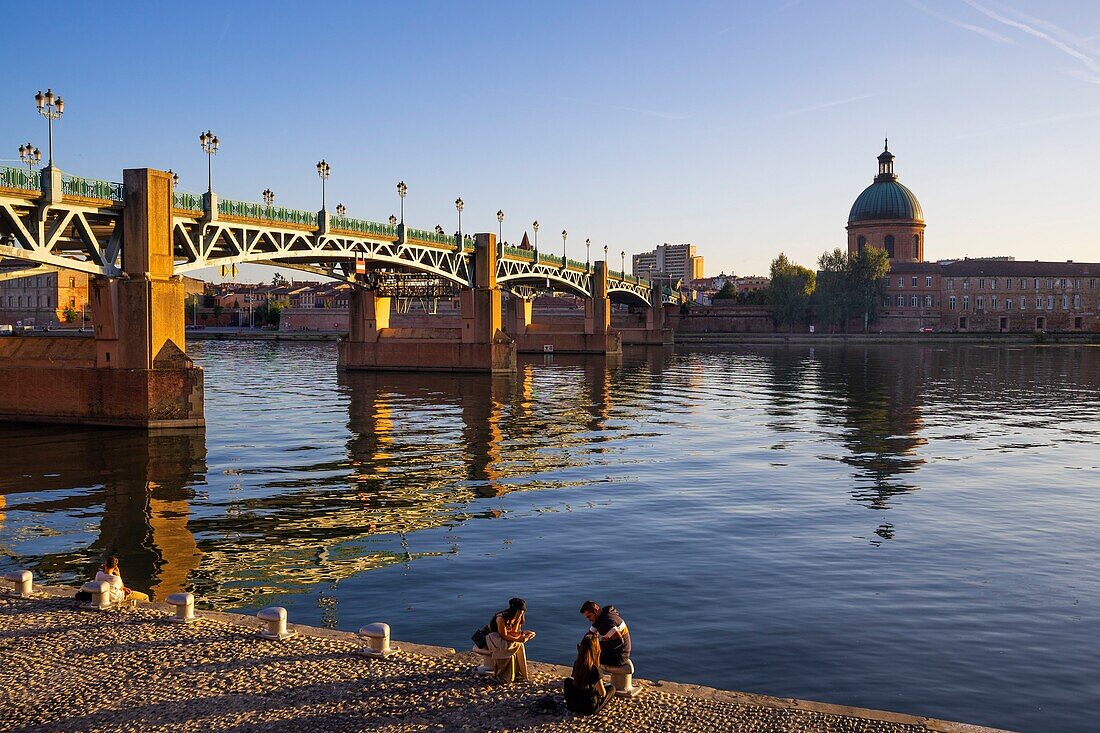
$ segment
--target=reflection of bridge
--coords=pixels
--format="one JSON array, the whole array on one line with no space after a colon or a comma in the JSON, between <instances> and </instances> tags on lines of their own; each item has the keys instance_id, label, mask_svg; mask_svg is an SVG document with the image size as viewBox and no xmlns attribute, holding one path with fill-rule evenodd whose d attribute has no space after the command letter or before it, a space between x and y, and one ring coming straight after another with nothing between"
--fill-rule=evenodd
<instances>
[{"instance_id":1,"label":"reflection of bridge","mask_svg":"<svg viewBox=\"0 0 1100 733\"><path fill-rule=\"evenodd\" d=\"M642 343L667 343L663 306L676 300L672 291L607 268L606 261L580 262L498 244L493 234L451 237L406 227L258 204L219 200L212 192L200 197L173 191L170 175L147 169L125 171L123 184L65 176L50 166L40 173L0 167L0 259L79 270L93 275L89 293L96 342L59 344L43 339L34 344L0 347L0 367L18 388L0 395L0 414L41 420L156 426L202 425L202 378L184 351L182 273L219 265L254 263L296 268L353 283L350 338L340 346L340 368L514 372L516 351L558 351L607 354L620 351L621 336L609 325L612 300L650 308ZM377 271L422 273L461 287L462 321L459 327L389 328L390 299L372 286ZM586 299L585 320L575 328L539 328L531 322L531 299L542 288L568 292ZM65 406L31 399L62 384ZM90 395L82 404L72 405L72 393ZM502 291L509 294L506 319Z\"/></svg>"}]
</instances>

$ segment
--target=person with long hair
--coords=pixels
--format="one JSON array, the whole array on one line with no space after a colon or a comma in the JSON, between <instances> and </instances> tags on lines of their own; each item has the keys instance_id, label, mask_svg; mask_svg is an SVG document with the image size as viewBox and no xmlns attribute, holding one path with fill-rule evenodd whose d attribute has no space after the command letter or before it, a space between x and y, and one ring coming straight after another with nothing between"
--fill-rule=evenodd
<instances>
[{"instance_id":1,"label":"person with long hair","mask_svg":"<svg viewBox=\"0 0 1100 733\"><path fill-rule=\"evenodd\" d=\"M594 634L586 634L578 645L578 656L573 666L572 675L563 681L563 689L566 708L575 714L588 715L600 712L613 697L611 690L604 685L599 668L599 660L601 652L599 637Z\"/></svg>"},{"instance_id":2,"label":"person with long hair","mask_svg":"<svg viewBox=\"0 0 1100 733\"><path fill-rule=\"evenodd\" d=\"M486 626L478 630L474 636L475 643L481 648L487 648L491 651L494 664L494 676L501 682L510 683L517 679L528 680L528 672L524 644L535 636L534 631L526 631L522 628L525 621L526 604L523 598L511 598L507 609L497 612Z\"/></svg>"}]
</instances>

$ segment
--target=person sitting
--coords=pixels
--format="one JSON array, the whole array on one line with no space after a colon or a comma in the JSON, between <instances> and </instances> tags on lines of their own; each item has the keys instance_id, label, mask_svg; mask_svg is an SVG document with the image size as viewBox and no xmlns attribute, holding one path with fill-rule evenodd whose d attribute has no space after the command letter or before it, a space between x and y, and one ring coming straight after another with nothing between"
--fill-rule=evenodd
<instances>
[{"instance_id":1,"label":"person sitting","mask_svg":"<svg viewBox=\"0 0 1100 733\"><path fill-rule=\"evenodd\" d=\"M95 580L106 582L111 586L110 595L110 603L119 603L125 600L147 602L151 599L147 594L127 588L123 583L119 568L119 559L115 556L109 556L95 576Z\"/></svg>"},{"instance_id":2,"label":"person sitting","mask_svg":"<svg viewBox=\"0 0 1100 733\"><path fill-rule=\"evenodd\" d=\"M525 620L526 603L523 598L511 598L508 609L496 613L487 625L474 634L473 640L479 648L486 648L490 650L494 665L494 677L502 682L511 683L516 678L527 681L528 675L524 644L535 636L534 631L524 631L522 627Z\"/></svg>"},{"instance_id":3,"label":"person sitting","mask_svg":"<svg viewBox=\"0 0 1100 733\"><path fill-rule=\"evenodd\" d=\"M578 655L573 667L572 676L564 679L563 689L566 708L575 714L586 715L600 712L614 696L604 684L599 668L601 649L599 637L593 634L586 634L578 645Z\"/></svg>"},{"instance_id":4,"label":"person sitting","mask_svg":"<svg viewBox=\"0 0 1100 733\"><path fill-rule=\"evenodd\" d=\"M603 608L592 600L583 602L580 613L592 624L588 633L599 637L601 643L600 664L609 667L619 667L625 665L631 651L629 629L614 606Z\"/></svg>"}]
</instances>

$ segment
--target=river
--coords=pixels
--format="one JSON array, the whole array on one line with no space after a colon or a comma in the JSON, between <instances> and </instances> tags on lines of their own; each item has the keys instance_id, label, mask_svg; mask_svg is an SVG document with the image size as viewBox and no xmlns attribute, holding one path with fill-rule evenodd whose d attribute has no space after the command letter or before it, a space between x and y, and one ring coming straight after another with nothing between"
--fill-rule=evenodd
<instances>
[{"instance_id":1,"label":"river","mask_svg":"<svg viewBox=\"0 0 1100 733\"><path fill-rule=\"evenodd\" d=\"M105 552L119 555L127 584L160 596L187 587L204 603L225 609L285 605L293 621L354 630L367 621L387 621L395 638L467 649L471 633L514 595L529 601L530 657L569 664L587 624L577 611L586 598L616 605L630 624L639 676L905 712L1024 730L1091 731L1100 691L1093 668L1100 653L1100 535L1093 528L1100 511L1100 348L1086 346L870 345L773 345L628 352L620 359L541 356L521 361L517 377L336 372L333 343L206 341L188 347L205 370L207 429L172 433L7 425L0 434L0 541L2 570L25 565L45 582L80 583Z\"/></svg>"}]
</instances>

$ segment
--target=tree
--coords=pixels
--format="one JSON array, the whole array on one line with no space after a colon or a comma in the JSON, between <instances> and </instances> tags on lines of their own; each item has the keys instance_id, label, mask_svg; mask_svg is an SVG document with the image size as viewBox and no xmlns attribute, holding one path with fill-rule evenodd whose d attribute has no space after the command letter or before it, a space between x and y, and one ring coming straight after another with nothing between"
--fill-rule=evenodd
<instances>
[{"instance_id":1,"label":"tree","mask_svg":"<svg viewBox=\"0 0 1100 733\"><path fill-rule=\"evenodd\" d=\"M786 325L790 328L799 323L803 323L807 320L810 299L814 292L816 283L816 274L807 268L790 262L783 252L772 261L770 271L771 278L768 297L773 307L773 320L777 326Z\"/></svg>"},{"instance_id":2,"label":"tree","mask_svg":"<svg viewBox=\"0 0 1100 733\"><path fill-rule=\"evenodd\" d=\"M262 325L278 326L281 318L282 304L274 301L266 301L257 308L254 313L254 322Z\"/></svg>"},{"instance_id":3,"label":"tree","mask_svg":"<svg viewBox=\"0 0 1100 733\"><path fill-rule=\"evenodd\" d=\"M838 325L845 329L856 304L852 284L852 257L847 253L837 248L832 251L823 253L818 260L819 271L816 284L815 301L815 312L818 319L822 324L828 326L831 333Z\"/></svg>"},{"instance_id":4,"label":"tree","mask_svg":"<svg viewBox=\"0 0 1100 733\"><path fill-rule=\"evenodd\" d=\"M876 247L867 247L855 255L850 255L852 288L855 312L863 314L863 329L866 333L869 323L875 320L878 307L882 300L884 289L884 280L890 270L889 259L887 252Z\"/></svg>"},{"instance_id":5,"label":"tree","mask_svg":"<svg viewBox=\"0 0 1100 733\"><path fill-rule=\"evenodd\" d=\"M278 287L285 286L289 284L285 277L284 277L279 273L275 273L272 279L272 287Z\"/></svg>"},{"instance_id":6,"label":"tree","mask_svg":"<svg viewBox=\"0 0 1100 733\"><path fill-rule=\"evenodd\" d=\"M213 310L213 315L215 320L219 320L224 310L223 306L221 304L215 303Z\"/></svg>"},{"instance_id":7,"label":"tree","mask_svg":"<svg viewBox=\"0 0 1100 733\"><path fill-rule=\"evenodd\" d=\"M732 280L727 280L720 290L715 295L712 299L716 300L723 299L721 300L737 299L737 292L735 284Z\"/></svg>"},{"instance_id":8,"label":"tree","mask_svg":"<svg viewBox=\"0 0 1100 733\"><path fill-rule=\"evenodd\" d=\"M73 323L77 318L78 314L74 307L68 305L63 312L63 317L66 323Z\"/></svg>"}]
</instances>

